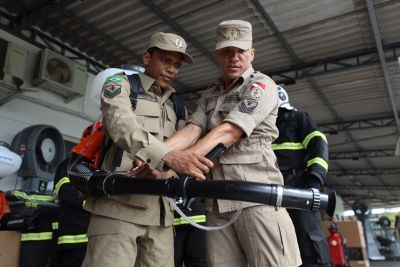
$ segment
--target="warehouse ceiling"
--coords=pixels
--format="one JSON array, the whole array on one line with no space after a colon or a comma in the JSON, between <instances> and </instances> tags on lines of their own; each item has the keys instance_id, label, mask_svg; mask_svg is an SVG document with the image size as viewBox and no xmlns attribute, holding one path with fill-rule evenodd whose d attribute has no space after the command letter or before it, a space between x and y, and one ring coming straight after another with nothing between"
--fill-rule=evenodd
<instances>
[{"instance_id":1,"label":"warehouse ceiling","mask_svg":"<svg viewBox=\"0 0 400 267\"><path fill-rule=\"evenodd\" d=\"M327 135L330 147L330 163L327 188L336 190L343 198L346 206L350 208L355 199L369 200L373 207L383 207L400 206L400 159L393 154L400 131L399 115L400 69L397 59L400 46L400 1L394 0L229 0L178 1L164 0L129 0L124 1L98 0L73 1L69 0L30 0L20 1L0 0L0 28L40 47L49 47L61 53L68 52L85 63L89 71L95 73L106 67L119 66L124 63L141 65L141 56L152 33L159 31L178 33L188 41L190 54L194 56L196 63L182 68L174 87L185 96L188 107L193 109L201 91L219 75L217 64L213 57L215 29L219 22L230 19L243 19L252 23L256 58L253 64L254 68L269 75L279 84L283 84L289 94L292 105L309 113Z\"/></svg>"}]
</instances>

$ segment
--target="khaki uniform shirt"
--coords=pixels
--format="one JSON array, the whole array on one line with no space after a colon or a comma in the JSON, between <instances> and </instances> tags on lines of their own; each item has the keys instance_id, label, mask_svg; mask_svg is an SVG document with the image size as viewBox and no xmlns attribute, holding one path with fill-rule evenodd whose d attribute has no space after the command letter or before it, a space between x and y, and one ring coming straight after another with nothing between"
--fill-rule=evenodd
<instances>
[{"instance_id":1,"label":"khaki uniform shirt","mask_svg":"<svg viewBox=\"0 0 400 267\"><path fill-rule=\"evenodd\" d=\"M283 184L283 178L278 168L277 161L270 144L278 137L278 130L275 124L279 105L276 84L267 76L259 72L255 72L251 66L239 77L234 81L230 90L224 89L222 80L212 85L201 97L198 108L188 121L201 127L204 134L224 122L229 122L241 128L245 132L243 136L214 162L214 167L211 171L210 178L214 180L228 180ZM226 200L218 200L219 212L226 212L261 204ZM205 207L211 209L210 200Z\"/></svg>"},{"instance_id":2,"label":"khaki uniform shirt","mask_svg":"<svg viewBox=\"0 0 400 267\"><path fill-rule=\"evenodd\" d=\"M103 87L101 97L101 108L103 115L103 124L114 143L106 155L102 168L107 171L128 171L135 167L133 162L135 158L139 158L154 168L162 168L162 157L173 148L163 143L164 139L168 138L175 130L177 119L170 96L175 90L171 87L166 89L163 94L156 81L148 76L140 73L139 76L144 89L143 93L137 95L136 108L133 112L130 98L130 85L128 79L125 75L116 75L108 79ZM172 225L174 218L167 198L145 195L122 195L97 198L90 198L84 207L92 213L143 225ZM114 168L112 164L116 151L117 145L124 150L120 167Z\"/></svg>"}]
</instances>

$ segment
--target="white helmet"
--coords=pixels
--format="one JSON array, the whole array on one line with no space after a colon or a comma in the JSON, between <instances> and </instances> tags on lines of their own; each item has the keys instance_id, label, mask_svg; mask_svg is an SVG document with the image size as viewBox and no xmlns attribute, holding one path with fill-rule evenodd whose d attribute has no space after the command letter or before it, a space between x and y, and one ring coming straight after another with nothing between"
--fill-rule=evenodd
<instances>
[{"instance_id":1,"label":"white helmet","mask_svg":"<svg viewBox=\"0 0 400 267\"><path fill-rule=\"evenodd\" d=\"M287 93L284 88L278 85L277 87L278 93L279 103L280 107L285 108L291 110L295 108L291 106L289 102L289 97Z\"/></svg>"},{"instance_id":2,"label":"white helmet","mask_svg":"<svg viewBox=\"0 0 400 267\"><path fill-rule=\"evenodd\" d=\"M125 73L126 75L130 75L136 73L138 73L138 71L132 70L128 70L117 68L108 68L98 73L94 78L89 88L90 92L91 99L96 105L96 106L100 107L100 96L102 88L107 78L114 75L118 73Z\"/></svg>"}]
</instances>

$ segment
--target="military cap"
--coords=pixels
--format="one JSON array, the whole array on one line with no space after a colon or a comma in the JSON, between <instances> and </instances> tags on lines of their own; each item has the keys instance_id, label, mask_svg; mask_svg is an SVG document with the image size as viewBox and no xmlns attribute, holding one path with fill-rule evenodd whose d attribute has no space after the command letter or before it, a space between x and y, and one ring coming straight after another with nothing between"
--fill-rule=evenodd
<instances>
[{"instance_id":1,"label":"military cap","mask_svg":"<svg viewBox=\"0 0 400 267\"><path fill-rule=\"evenodd\" d=\"M148 49L154 47L167 51L178 52L182 54L184 58L184 61L190 64L194 62L193 58L187 53L186 52L187 44L185 40L181 37L175 34L170 33L158 32L152 35L150 39L150 43L148 47Z\"/></svg>"},{"instance_id":2,"label":"military cap","mask_svg":"<svg viewBox=\"0 0 400 267\"><path fill-rule=\"evenodd\" d=\"M219 24L216 31L216 50L230 46L235 47L246 50L252 47L252 26L249 22L241 20L227 20L229 21L224 21Z\"/></svg>"}]
</instances>

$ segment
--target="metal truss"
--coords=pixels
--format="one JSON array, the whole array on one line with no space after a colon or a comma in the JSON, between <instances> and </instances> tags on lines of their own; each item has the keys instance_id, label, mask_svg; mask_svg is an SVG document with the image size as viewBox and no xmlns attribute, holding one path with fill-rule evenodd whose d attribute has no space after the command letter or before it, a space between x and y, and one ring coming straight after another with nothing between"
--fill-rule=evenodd
<instances>
[{"instance_id":1,"label":"metal truss","mask_svg":"<svg viewBox=\"0 0 400 267\"><path fill-rule=\"evenodd\" d=\"M367 158L388 157L394 157L394 149L378 149L374 150L362 151L357 151L337 152L331 152L329 155L329 159L332 160L340 160L344 159L357 160L361 158Z\"/></svg>"},{"instance_id":2,"label":"metal truss","mask_svg":"<svg viewBox=\"0 0 400 267\"><path fill-rule=\"evenodd\" d=\"M370 129L374 128L375 129L381 127L395 127L396 125L395 119L392 117L384 117L380 118L364 119L358 120L354 120L338 122L325 124L319 124L319 126L323 132L330 134L336 134L340 131L356 130L363 129Z\"/></svg>"},{"instance_id":3,"label":"metal truss","mask_svg":"<svg viewBox=\"0 0 400 267\"><path fill-rule=\"evenodd\" d=\"M400 174L400 168L395 168L397 169L357 169L337 170L329 170L328 175L329 176L336 176L341 177L359 175L367 175L371 176L384 175L391 175Z\"/></svg>"}]
</instances>

